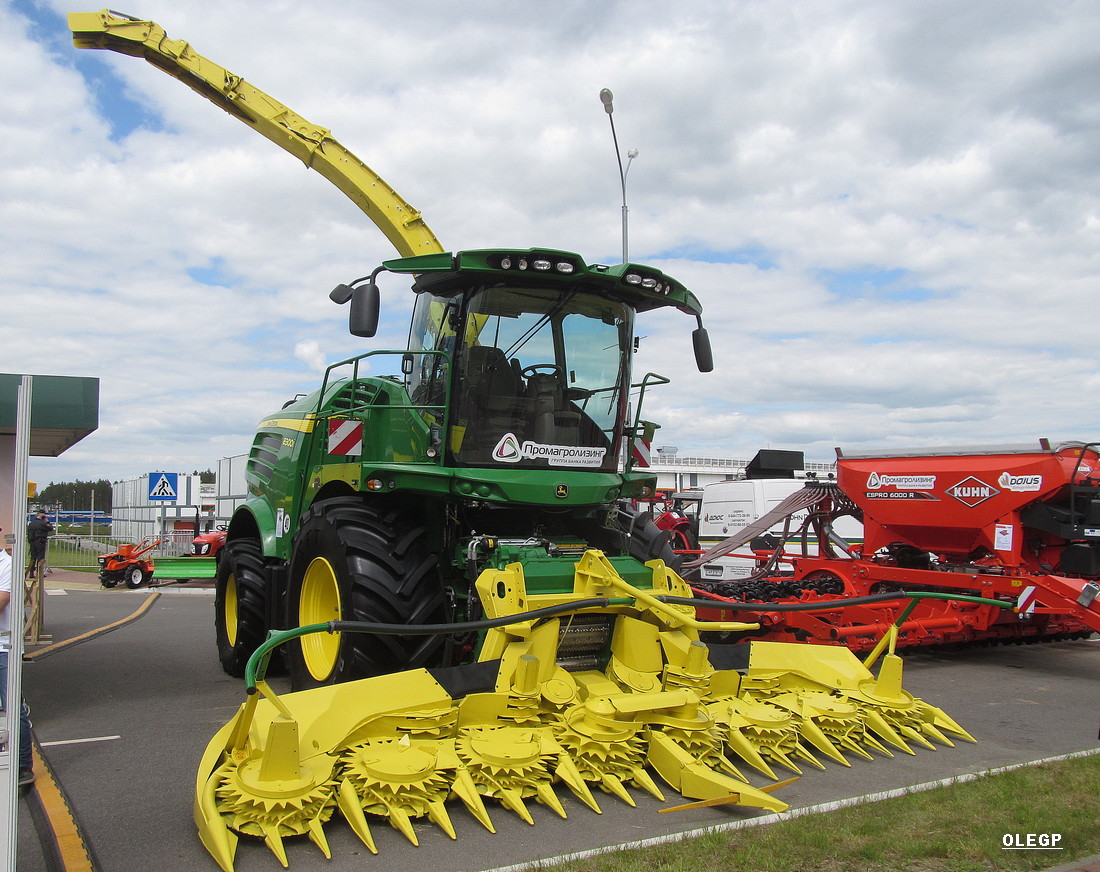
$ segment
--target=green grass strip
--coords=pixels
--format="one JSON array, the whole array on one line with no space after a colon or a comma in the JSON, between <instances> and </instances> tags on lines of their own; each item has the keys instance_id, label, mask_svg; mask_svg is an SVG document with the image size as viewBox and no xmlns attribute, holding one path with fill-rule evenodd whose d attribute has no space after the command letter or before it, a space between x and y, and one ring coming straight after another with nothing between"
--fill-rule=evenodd
<instances>
[{"instance_id":1,"label":"green grass strip","mask_svg":"<svg viewBox=\"0 0 1100 872\"><path fill-rule=\"evenodd\" d=\"M712 831L697 837L643 848L618 850L560 864L561 872L678 872L953 872L1007 872L1039 870L1100 853L1100 754L982 775L973 780L865 804L753 827ZM1004 837L1060 833L1060 850L1005 850Z\"/></svg>"}]
</instances>

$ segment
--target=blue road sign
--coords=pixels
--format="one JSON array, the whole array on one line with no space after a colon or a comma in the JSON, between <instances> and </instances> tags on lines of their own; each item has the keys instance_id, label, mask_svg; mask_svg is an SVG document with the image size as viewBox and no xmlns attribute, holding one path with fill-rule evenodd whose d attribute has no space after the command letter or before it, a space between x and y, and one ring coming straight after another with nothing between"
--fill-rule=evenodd
<instances>
[{"instance_id":1,"label":"blue road sign","mask_svg":"<svg viewBox=\"0 0 1100 872\"><path fill-rule=\"evenodd\" d=\"M178 473L171 473L158 472L148 474L149 487L148 500L153 501L176 501L178 496Z\"/></svg>"}]
</instances>

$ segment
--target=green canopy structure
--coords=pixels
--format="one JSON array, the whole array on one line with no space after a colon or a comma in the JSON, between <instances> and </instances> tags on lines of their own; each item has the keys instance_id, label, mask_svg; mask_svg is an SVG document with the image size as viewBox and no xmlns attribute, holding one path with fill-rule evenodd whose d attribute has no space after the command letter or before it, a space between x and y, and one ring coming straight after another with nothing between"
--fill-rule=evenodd
<instances>
[{"instance_id":1,"label":"green canopy structure","mask_svg":"<svg viewBox=\"0 0 1100 872\"><path fill-rule=\"evenodd\" d=\"M47 375L32 375L29 442L27 456L57 457L99 427L99 378ZM0 373L0 524L10 546L14 530L23 528L22 514L26 503L12 507L16 463L18 389L24 376L19 374Z\"/></svg>"},{"instance_id":2,"label":"green canopy structure","mask_svg":"<svg viewBox=\"0 0 1100 872\"><path fill-rule=\"evenodd\" d=\"M97 429L99 421L99 378L46 375L34 375L31 408L30 456L57 456ZM18 374L0 373L0 437L15 437L16 427L17 392L22 376Z\"/></svg>"}]
</instances>

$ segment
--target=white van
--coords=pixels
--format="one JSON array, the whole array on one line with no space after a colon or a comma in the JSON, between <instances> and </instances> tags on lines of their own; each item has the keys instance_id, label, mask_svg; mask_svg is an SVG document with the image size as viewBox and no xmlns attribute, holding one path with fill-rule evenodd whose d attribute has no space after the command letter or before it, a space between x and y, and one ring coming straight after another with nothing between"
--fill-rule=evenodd
<instances>
[{"instance_id":1,"label":"white van","mask_svg":"<svg viewBox=\"0 0 1100 872\"><path fill-rule=\"evenodd\" d=\"M764 478L716 482L703 488L703 496L699 511L698 539L700 549L705 551L733 535L777 506L791 494L801 489L812 480L801 478ZM749 576L757 569L756 562L750 557L718 557L699 568L702 581L736 580ZM848 542L860 542L863 536L862 523L849 516L842 516L834 523L834 532ZM806 518L806 509L794 514L789 530L792 537ZM789 541L788 552L801 555L801 542ZM768 532L778 537L784 532L781 522ZM747 545L738 550L743 554L750 553Z\"/></svg>"}]
</instances>

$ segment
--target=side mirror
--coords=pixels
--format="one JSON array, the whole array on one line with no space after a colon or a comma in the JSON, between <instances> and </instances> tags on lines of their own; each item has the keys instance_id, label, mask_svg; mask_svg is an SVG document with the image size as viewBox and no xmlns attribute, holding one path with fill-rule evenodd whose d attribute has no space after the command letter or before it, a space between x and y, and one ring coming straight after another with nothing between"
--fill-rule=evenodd
<instances>
[{"instance_id":1,"label":"side mirror","mask_svg":"<svg viewBox=\"0 0 1100 872\"><path fill-rule=\"evenodd\" d=\"M349 319L349 330L352 335L365 338L374 337L378 326L380 306L380 293L377 285L372 282L365 285L361 285L352 289Z\"/></svg>"},{"instance_id":2,"label":"side mirror","mask_svg":"<svg viewBox=\"0 0 1100 872\"><path fill-rule=\"evenodd\" d=\"M347 303L351 298L353 294L352 288L346 284L339 284L329 294L330 300L341 305Z\"/></svg>"},{"instance_id":3,"label":"side mirror","mask_svg":"<svg viewBox=\"0 0 1100 872\"><path fill-rule=\"evenodd\" d=\"M707 330L703 327L698 327L692 333L693 348L699 372L710 372L714 370L712 350Z\"/></svg>"}]
</instances>

